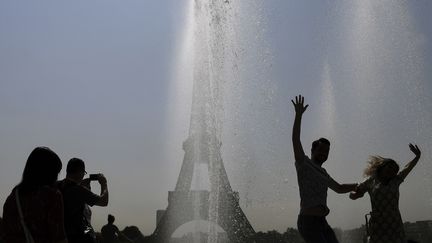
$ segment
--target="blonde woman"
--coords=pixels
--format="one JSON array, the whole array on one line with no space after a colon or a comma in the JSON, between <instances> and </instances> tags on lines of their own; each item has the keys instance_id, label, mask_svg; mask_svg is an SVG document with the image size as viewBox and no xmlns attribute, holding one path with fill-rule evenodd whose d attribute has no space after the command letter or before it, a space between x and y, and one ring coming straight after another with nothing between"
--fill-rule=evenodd
<instances>
[{"instance_id":1,"label":"blonde woman","mask_svg":"<svg viewBox=\"0 0 432 243\"><path fill-rule=\"evenodd\" d=\"M421 151L417 145L409 144L409 147L416 157L411 161L399 172L399 166L393 159L376 156L371 156L364 174L367 178L363 183L359 184L356 191L350 194L350 198L354 200L363 197L365 192L369 192L372 209L370 223L370 243L405 243L406 241L402 220L399 209L399 187L406 177L411 171L420 159Z\"/></svg>"}]
</instances>

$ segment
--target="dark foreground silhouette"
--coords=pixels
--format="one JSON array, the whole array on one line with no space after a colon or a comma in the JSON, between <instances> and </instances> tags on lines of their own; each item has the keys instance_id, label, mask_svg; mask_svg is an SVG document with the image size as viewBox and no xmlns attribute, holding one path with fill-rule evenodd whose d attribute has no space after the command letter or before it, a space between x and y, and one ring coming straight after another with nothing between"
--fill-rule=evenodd
<instances>
[{"instance_id":1,"label":"dark foreground silhouette","mask_svg":"<svg viewBox=\"0 0 432 243\"><path fill-rule=\"evenodd\" d=\"M90 217L91 213L89 206L100 206L104 207L108 205L109 198L108 193L107 181L103 174L93 174L95 175L85 179L83 178L87 173L85 170L85 165L84 161L78 158L73 158L68 161L66 172L66 178L56 184L63 196L64 206L64 223L67 236L69 243L96 243L96 236L92 226ZM89 190L91 180L95 180L99 182L101 188L100 195L95 194Z\"/></svg>"},{"instance_id":2,"label":"dark foreground silhouette","mask_svg":"<svg viewBox=\"0 0 432 243\"><path fill-rule=\"evenodd\" d=\"M47 147L36 147L30 154L25 165L21 182L13 188L3 207L3 218L4 240L7 242L38 242L61 243L67 242L64 228L63 209L62 197L59 191L54 188L54 184L62 167L62 163L57 154Z\"/></svg>"}]
</instances>

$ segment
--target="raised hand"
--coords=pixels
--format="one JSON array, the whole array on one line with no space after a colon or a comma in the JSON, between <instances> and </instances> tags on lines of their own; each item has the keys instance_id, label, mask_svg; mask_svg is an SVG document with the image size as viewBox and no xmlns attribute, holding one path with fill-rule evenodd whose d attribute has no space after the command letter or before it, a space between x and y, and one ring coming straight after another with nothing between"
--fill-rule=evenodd
<instances>
[{"instance_id":1,"label":"raised hand","mask_svg":"<svg viewBox=\"0 0 432 243\"><path fill-rule=\"evenodd\" d=\"M294 106L296 114L295 117L293 127L292 138L293 144L294 156L296 161L303 161L305 156L305 154L300 140L301 126L302 115L306 109L307 109L308 105L304 106L304 99L305 98L300 95L295 97L295 102L291 100Z\"/></svg>"},{"instance_id":2,"label":"raised hand","mask_svg":"<svg viewBox=\"0 0 432 243\"><path fill-rule=\"evenodd\" d=\"M421 156L421 152L418 146L414 144L414 145L410 143L409 146L410 150L415 154L415 156L419 158Z\"/></svg>"},{"instance_id":3,"label":"raised hand","mask_svg":"<svg viewBox=\"0 0 432 243\"><path fill-rule=\"evenodd\" d=\"M407 176L412 170L416 165L420 158L421 154L421 152L418 146L410 143L409 146L410 150L415 154L415 158L408 163L407 164L399 173L399 176L403 179L405 179Z\"/></svg>"},{"instance_id":4,"label":"raised hand","mask_svg":"<svg viewBox=\"0 0 432 243\"><path fill-rule=\"evenodd\" d=\"M295 103L294 100L291 100L294 106L296 114L301 115L304 113L309 105L304 106L304 97L301 95L295 97Z\"/></svg>"}]
</instances>

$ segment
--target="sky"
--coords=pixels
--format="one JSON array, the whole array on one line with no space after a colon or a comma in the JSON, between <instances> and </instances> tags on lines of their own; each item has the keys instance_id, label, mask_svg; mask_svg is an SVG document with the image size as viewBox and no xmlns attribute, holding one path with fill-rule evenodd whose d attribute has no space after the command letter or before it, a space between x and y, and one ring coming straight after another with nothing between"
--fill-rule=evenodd
<instances>
[{"instance_id":1,"label":"sky","mask_svg":"<svg viewBox=\"0 0 432 243\"><path fill-rule=\"evenodd\" d=\"M231 0L236 19L232 26L237 32L238 67L235 79L225 82L222 154L231 186L240 193L241 206L256 231L280 230L295 226L299 207L298 189L291 146L291 128L294 115L290 99L302 93L310 106L304 116L302 140L306 152L313 140L321 136L329 138L332 143L330 156L324 167L339 182L360 182L369 155L378 154L394 158L402 166L413 157L407 143L416 142L422 150L422 159L400 189L400 210L405 221L432 219L432 158L430 153L432 128L432 24L432 3L426 0L410 1L303 1L299 0L237 1ZM178 77L184 56L190 55L184 49L185 33L188 28L188 0L126 0L59 1L53 0L29 1L0 0L0 204L4 202L14 185L19 183L27 156L35 146L48 146L61 157L64 169L70 157L79 157L85 161L88 173L103 173L108 179L110 202L107 208L93 207L93 224L98 231L105 224L107 213L114 214L119 228L136 224L145 235L151 234L155 228L156 210L166 208L168 192L174 189L183 158L182 143L188 136L192 84ZM348 229L360 226L370 207L368 196L353 202L346 196L329 192L328 205L332 211L328 218L332 226ZM96 183L92 190L99 192ZM59 177L66 176L63 169Z\"/></svg>"}]
</instances>

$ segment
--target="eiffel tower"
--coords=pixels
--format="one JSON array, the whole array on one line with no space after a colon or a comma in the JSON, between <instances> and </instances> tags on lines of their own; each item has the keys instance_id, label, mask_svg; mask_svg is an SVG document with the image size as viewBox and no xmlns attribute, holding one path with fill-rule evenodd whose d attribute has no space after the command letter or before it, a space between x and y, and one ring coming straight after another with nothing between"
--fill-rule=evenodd
<instances>
[{"instance_id":1,"label":"eiffel tower","mask_svg":"<svg viewBox=\"0 0 432 243\"><path fill-rule=\"evenodd\" d=\"M255 232L239 205L239 194L231 188L221 155L222 105L221 93L224 75L228 39L226 29L227 1L213 0L195 0L195 23L199 23L195 29L194 38L194 47L193 92L189 136L183 144L185 154L177 183L174 191L168 191L168 205L166 209L157 211L157 226L152 235L152 242L169 242L172 234L179 226L194 220L205 220L220 226L227 234L229 241L233 243L253 242L251 237L255 236ZM194 179L195 166L206 165L209 185L209 190L196 190L192 189ZM217 243L217 233L209 232L207 242Z\"/></svg>"}]
</instances>

